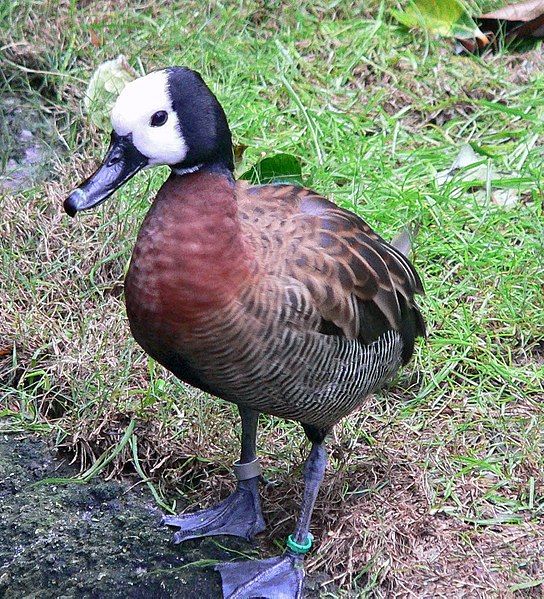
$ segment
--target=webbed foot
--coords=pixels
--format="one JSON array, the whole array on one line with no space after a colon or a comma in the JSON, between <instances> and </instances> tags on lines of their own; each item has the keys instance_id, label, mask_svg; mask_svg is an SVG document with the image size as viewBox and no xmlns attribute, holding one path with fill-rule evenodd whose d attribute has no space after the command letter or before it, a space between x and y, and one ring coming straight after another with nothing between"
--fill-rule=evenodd
<instances>
[{"instance_id":1,"label":"webbed foot","mask_svg":"<svg viewBox=\"0 0 544 599\"><path fill-rule=\"evenodd\" d=\"M302 556L296 555L288 550L284 555L263 560L251 561L243 561L219 564L214 568L221 573L223 594L225 599L301 599L304 579L303 560Z\"/></svg>"},{"instance_id":2,"label":"webbed foot","mask_svg":"<svg viewBox=\"0 0 544 599\"><path fill-rule=\"evenodd\" d=\"M179 528L174 534L173 539L176 544L189 539L219 535L229 535L241 537L250 541L257 534L265 530L265 525L261 510L258 492L258 477L248 480L240 481L235 491L227 498L216 506L195 512L176 516L163 516L162 524Z\"/></svg>"}]
</instances>

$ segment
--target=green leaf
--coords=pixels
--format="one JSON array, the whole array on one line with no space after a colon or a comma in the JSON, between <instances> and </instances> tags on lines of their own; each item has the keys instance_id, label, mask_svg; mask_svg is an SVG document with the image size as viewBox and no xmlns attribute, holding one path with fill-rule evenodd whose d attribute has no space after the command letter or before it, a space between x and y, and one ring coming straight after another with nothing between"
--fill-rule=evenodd
<instances>
[{"instance_id":1,"label":"green leaf","mask_svg":"<svg viewBox=\"0 0 544 599\"><path fill-rule=\"evenodd\" d=\"M461 39L472 39L485 37L476 24L466 11L463 3L458 0L413 0L404 11L390 10L393 17L402 24L410 28L421 28L432 33L447 37L453 37Z\"/></svg>"},{"instance_id":2,"label":"green leaf","mask_svg":"<svg viewBox=\"0 0 544 599\"><path fill-rule=\"evenodd\" d=\"M84 108L91 122L100 129L108 131L111 129L110 118L110 112L119 94L125 86L128 83L137 77L137 74L128 63L127 60L123 55L119 55L116 59L104 62L94 72L89 82L84 99Z\"/></svg>"},{"instance_id":3,"label":"green leaf","mask_svg":"<svg viewBox=\"0 0 544 599\"><path fill-rule=\"evenodd\" d=\"M297 157L289 154L284 153L273 156L264 158L239 177L248 180L255 184L286 183L303 185L301 164Z\"/></svg>"}]
</instances>

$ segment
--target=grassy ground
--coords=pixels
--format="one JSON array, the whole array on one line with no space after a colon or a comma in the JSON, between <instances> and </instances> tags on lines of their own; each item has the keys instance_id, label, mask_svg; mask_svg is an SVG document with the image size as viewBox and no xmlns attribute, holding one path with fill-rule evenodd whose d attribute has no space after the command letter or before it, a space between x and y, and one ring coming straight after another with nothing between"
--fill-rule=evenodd
<instances>
[{"instance_id":1,"label":"grassy ground","mask_svg":"<svg viewBox=\"0 0 544 599\"><path fill-rule=\"evenodd\" d=\"M236 418L232 408L182 385L146 358L129 336L122 298L122 282L138 225L166 172L141 173L101 209L72 221L62 214L61 203L68 190L90 172L107 143L104 135L86 125L80 106L87 79L99 63L123 52L138 71L182 63L200 71L226 108L237 144L247 145L239 172L264 155L285 151L299 156L309 185L360 214L389 238L410 222L419 223L414 259L425 281L427 294L422 303L430 334L398 381L337 428L329 444L332 460L313 521L317 545L308 569L324 571L348 594L360 596L473 597L541 596L544 579L543 379L544 357L542 242L544 63L541 46L523 53L504 52L485 58L454 56L449 42L402 29L387 14L393 3L277 2L200 3L132 2L119 9L114 2L20 2L0 5L3 95L24 95L24 105L48 113L54 123L55 175L33 189L1 198L0 372L2 429L42 431L76 452L83 469L115 453L107 468L114 474L131 467L152 480L158 494L181 490L192 502L211 503L232 488L229 465L237 453ZM263 492L270 527L262 545L266 552L291 529L301 491L300 469L307 447L296 425L263 418L260 447L268 474L280 484ZM496 181L476 186L459 175L439 187L435 173L448 168L465 143L472 143L496 172ZM512 189L517 202L509 209L496 204L499 189Z\"/></svg>"}]
</instances>

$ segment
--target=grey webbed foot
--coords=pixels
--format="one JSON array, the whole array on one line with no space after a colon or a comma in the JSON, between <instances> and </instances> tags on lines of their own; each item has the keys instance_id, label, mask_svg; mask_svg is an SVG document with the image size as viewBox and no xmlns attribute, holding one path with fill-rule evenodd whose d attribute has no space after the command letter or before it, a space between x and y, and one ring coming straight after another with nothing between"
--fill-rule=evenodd
<instances>
[{"instance_id":1,"label":"grey webbed foot","mask_svg":"<svg viewBox=\"0 0 544 599\"><path fill-rule=\"evenodd\" d=\"M304 469L305 487L300 513L294 533L289 536L286 543L287 549L283 556L262 560L219 564L214 568L221 573L224 599L301 599L304 579L303 556L311 549L313 538L309 531L311 516L317 495L325 470L327 459L325 450L320 442L314 441Z\"/></svg>"},{"instance_id":2,"label":"grey webbed foot","mask_svg":"<svg viewBox=\"0 0 544 599\"><path fill-rule=\"evenodd\" d=\"M274 599L301 599L304 579L303 558L288 551L284 555L263 560L251 561L242 561L230 563L223 563L214 567L221 574L224 599L251 599L255 598Z\"/></svg>"},{"instance_id":3,"label":"grey webbed foot","mask_svg":"<svg viewBox=\"0 0 544 599\"><path fill-rule=\"evenodd\" d=\"M253 479L240 481L234 493L216 506L195 512L176 516L164 516L161 523L180 529L173 536L174 543L178 543L190 539L208 536L227 535L242 537L250 541L257 534L266 529L260 506L258 491L258 477Z\"/></svg>"}]
</instances>

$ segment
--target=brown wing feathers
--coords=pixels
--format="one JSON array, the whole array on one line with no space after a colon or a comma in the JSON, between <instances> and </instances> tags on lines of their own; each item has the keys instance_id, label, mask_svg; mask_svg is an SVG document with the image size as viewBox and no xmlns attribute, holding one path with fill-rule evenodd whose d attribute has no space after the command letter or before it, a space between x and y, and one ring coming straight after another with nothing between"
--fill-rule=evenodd
<instances>
[{"instance_id":1,"label":"brown wing feathers","mask_svg":"<svg viewBox=\"0 0 544 599\"><path fill-rule=\"evenodd\" d=\"M321 330L330 334L342 334L350 339L359 339L366 343L372 342L389 329L398 330L402 335L405 348L403 352L404 361L408 360L413 350L415 336L424 334L423 321L413 300L414 294L422 292L421 280L408 260L399 250L387 243L356 215L338 207L333 203L309 190L290 186L269 186L246 189L253 195L251 204L263 207L271 221L287 223L287 230L282 231L277 241L283 246L290 239L289 250L283 256L283 264L278 265L278 247L268 255L276 261L268 267L294 278L305 285L324 321Z\"/></svg>"}]
</instances>

